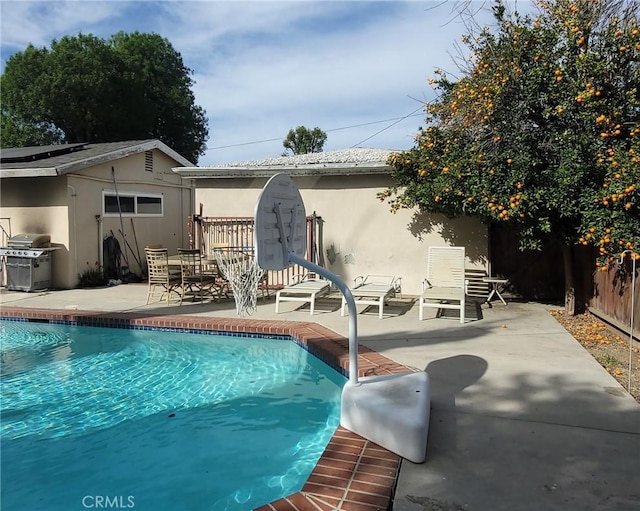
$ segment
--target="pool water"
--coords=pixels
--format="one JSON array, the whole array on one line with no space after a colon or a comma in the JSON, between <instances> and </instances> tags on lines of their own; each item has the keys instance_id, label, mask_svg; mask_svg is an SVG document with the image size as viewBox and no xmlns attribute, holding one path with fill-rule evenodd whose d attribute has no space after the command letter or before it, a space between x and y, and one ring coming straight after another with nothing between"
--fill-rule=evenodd
<instances>
[{"instance_id":1,"label":"pool water","mask_svg":"<svg viewBox=\"0 0 640 511\"><path fill-rule=\"evenodd\" d=\"M1 499L3 511L40 509L48 511L99 508L132 508L138 510L249 510L300 490L339 424L340 391L346 379L288 339L265 339L147 330L117 329L6 321L0 321L1 359Z\"/></svg>"}]
</instances>

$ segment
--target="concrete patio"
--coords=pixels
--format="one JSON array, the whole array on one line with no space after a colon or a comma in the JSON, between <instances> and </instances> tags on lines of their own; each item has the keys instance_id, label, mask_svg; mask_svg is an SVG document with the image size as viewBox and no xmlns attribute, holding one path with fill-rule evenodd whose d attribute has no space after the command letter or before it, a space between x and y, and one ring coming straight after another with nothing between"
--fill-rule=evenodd
<instances>
[{"instance_id":1,"label":"concrete patio","mask_svg":"<svg viewBox=\"0 0 640 511\"><path fill-rule=\"evenodd\" d=\"M532 303L494 304L493 308L471 304L467 310L467 322L461 326L453 313L437 318L430 316L420 322L412 299L403 297L385 309L385 317L379 321L376 308L358 314L359 342L404 365L428 371L432 387L432 405L426 463L417 465L403 460L392 510L412 511L579 510L640 510L640 406L548 312L549 305ZM1 305L25 307L237 317L233 300L215 303L172 305L156 302L145 306L147 284L128 284L106 288L27 293L0 290ZM308 307L297 309L295 304L284 305L276 317L274 300L261 300L252 318L316 322L347 337L349 319L340 316L340 298L335 296L317 301L315 315L310 317Z\"/></svg>"}]
</instances>

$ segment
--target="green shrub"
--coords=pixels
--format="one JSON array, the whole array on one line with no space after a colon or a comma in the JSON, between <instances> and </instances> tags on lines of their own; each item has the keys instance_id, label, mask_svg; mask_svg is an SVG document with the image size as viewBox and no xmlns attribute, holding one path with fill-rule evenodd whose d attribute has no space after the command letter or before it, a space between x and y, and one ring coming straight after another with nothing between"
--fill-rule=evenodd
<instances>
[{"instance_id":1,"label":"green shrub","mask_svg":"<svg viewBox=\"0 0 640 511\"><path fill-rule=\"evenodd\" d=\"M96 262L92 268L87 261L87 268L83 272L78 275L79 281L78 287L82 288L97 287L106 285L107 281L106 277L104 275L103 271L98 262Z\"/></svg>"}]
</instances>

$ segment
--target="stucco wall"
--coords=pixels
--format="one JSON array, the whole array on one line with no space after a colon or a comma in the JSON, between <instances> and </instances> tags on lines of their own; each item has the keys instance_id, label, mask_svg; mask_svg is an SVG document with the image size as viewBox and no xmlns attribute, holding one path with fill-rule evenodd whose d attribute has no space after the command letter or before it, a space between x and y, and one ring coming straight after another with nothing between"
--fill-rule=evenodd
<instances>
[{"instance_id":1,"label":"stucco wall","mask_svg":"<svg viewBox=\"0 0 640 511\"><path fill-rule=\"evenodd\" d=\"M88 267L102 262L101 239L113 232L126 256L121 260L124 265L128 259L130 270L139 275L141 271L137 259L144 265L144 246L152 244L160 244L177 253L177 248L188 245L187 221L193 212L193 191L189 186L191 180L184 180L170 169L177 163L159 150L153 150L153 172L145 170L145 152L104 163L76 172L57 177L11 178L2 179L0 217L11 218L12 233L39 232L51 234L52 244L62 246L54 255L52 273L54 288L71 288L77 285L78 275ZM125 215L102 216L103 191L114 192L116 188L119 194L130 192L163 194L164 216L145 217Z\"/></svg>"},{"instance_id":2,"label":"stucco wall","mask_svg":"<svg viewBox=\"0 0 640 511\"><path fill-rule=\"evenodd\" d=\"M468 268L486 269L488 246L487 228L474 219L449 220L443 217L420 216L413 211L402 210L395 214L390 213L388 205L377 200L376 194L391 184L389 177L382 175L360 176L294 177L304 201L307 215L314 212L321 217L322 238L318 251L324 266L341 276L349 285L357 275L378 274L391 274L402 277L403 294L419 294L426 267L427 247L431 245L460 245L466 247ZM267 178L227 179L196 179L196 204L202 203L204 216L253 216L256 202Z\"/></svg>"},{"instance_id":3,"label":"stucco wall","mask_svg":"<svg viewBox=\"0 0 640 511\"><path fill-rule=\"evenodd\" d=\"M2 179L1 187L0 217L11 220L3 223L3 227L7 228L10 222L12 236L24 233L50 234L51 238L51 244L60 248L53 253L51 270L53 287L62 287L68 276L68 266L69 256L68 247L69 231L66 178L62 177L40 177L37 181L33 178L22 178Z\"/></svg>"},{"instance_id":4,"label":"stucco wall","mask_svg":"<svg viewBox=\"0 0 640 511\"><path fill-rule=\"evenodd\" d=\"M123 265L127 264L134 273L141 275L140 263L144 266L144 246L159 244L165 246L172 252L177 252L177 248L188 244L187 222L193 210L192 192L171 169L176 163L159 151L155 150L153 172L145 170L144 152L102 164L69 176L69 184L73 186L76 195L69 208L75 210L70 227L72 252L77 254L73 266L78 267L78 274L85 268L103 260L101 240L113 233L120 244ZM124 215L102 215L102 193L116 191L120 194L131 192L139 193L159 194L163 195L164 213L162 217L152 216L148 217Z\"/></svg>"}]
</instances>

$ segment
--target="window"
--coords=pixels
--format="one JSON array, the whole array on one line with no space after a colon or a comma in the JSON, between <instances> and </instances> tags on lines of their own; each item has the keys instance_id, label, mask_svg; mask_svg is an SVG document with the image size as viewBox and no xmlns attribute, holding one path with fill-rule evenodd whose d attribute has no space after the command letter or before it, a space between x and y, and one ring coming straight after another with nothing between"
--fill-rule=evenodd
<instances>
[{"instance_id":1,"label":"window","mask_svg":"<svg viewBox=\"0 0 640 511\"><path fill-rule=\"evenodd\" d=\"M119 199L120 205L120 210L118 207L118 198L115 194L113 195L105 195L104 200L104 214L113 213L119 213L120 211L123 213L135 213L135 197L127 196L120 195Z\"/></svg>"},{"instance_id":2,"label":"window","mask_svg":"<svg viewBox=\"0 0 640 511\"><path fill-rule=\"evenodd\" d=\"M117 194L106 190L103 194L103 212L104 216L112 216L122 214L128 216L163 216L163 195L141 194L128 192ZM118 208L118 201L120 205Z\"/></svg>"},{"instance_id":3,"label":"window","mask_svg":"<svg viewBox=\"0 0 640 511\"><path fill-rule=\"evenodd\" d=\"M137 196L137 214L162 214L162 197Z\"/></svg>"}]
</instances>

